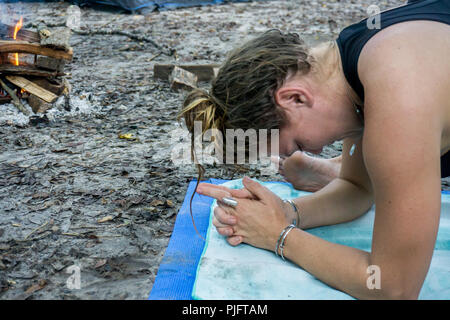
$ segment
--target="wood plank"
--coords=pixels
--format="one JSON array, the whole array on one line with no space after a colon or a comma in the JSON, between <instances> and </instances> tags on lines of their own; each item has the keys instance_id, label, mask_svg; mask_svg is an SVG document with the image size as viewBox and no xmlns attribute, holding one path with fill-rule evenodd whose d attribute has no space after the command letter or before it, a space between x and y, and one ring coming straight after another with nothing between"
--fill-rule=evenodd
<instances>
[{"instance_id":1,"label":"wood plank","mask_svg":"<svg viewBox=\"0 0 450 320\"><path fill-rule=\"evenodd\" d=\"M0 53L28 53L46 56L54 58L59 59L71 60L73 55L73 51L71 47L69 51L59 50L41 46L40 44L23 41L6 41L2 40L0 43Z\"/></svg>"},{"instance_id":2,"label":"wood plank","mask_svg":"<svg viewBox=\"0 0 450 320\"><path fill-rule=\"evenodd\" d=\"M37 56L36 62L35 65L36 67L50 70L60 72L64 72L65 60L61 59L55 59L50 57L42 56Z\"/></svg>"},{"instance_id":3,"label":"wood plank","mask_svg":"<svg viewBox=\"0 0 450 320\"><path fill-rule=\"evenodd\" d=\"M192 73L181 68L175 66L169 78L169 82L171 83L171 89L176 91L183 90L191 90L195 88L196 88L198 79L196 75Z\"/></svg>"},{"instance_id":4,"label":"wood plank","mask_svg":"<svg viewBox=\"0 0 450 320\"><path fill-rule=\"evenodd\" d=\"M69 42L70 42L71 33L71 29L66 27L65 28L51 29L53 30L44 29L51 33L48 35L44 36L43 37L41 32L39 32L40 38L41 36L40 43L41 45L57 49L61 49L67 51L71 49Z\"/></svg>"},{"instance_id":5,"label":"wood plank","mask_svg":"<svg viewBox=\"0 0 450 320\"><path fill-rule=\"evenodd\" d=\"M0 64L0 74L5 74L26 75L35 76L50 77L58 75L58 72L54 71L41 70L36 68L37 67L26 65L21 65L17 66L9 64Z\"/></svg>"},{"instance_id":6,"label":"wood plank","mask_svg":"<svg viewBox=\"0 0 450 320\"><path fill-rule=\"evenodd\" d=\"M41 87L59 96L63 94L65 89L67 85L67 81L61 80L63 81L60 81L56 79L51 80L44 78L35 78L29 77L28 80Z\"/></svg>"},{"instance_id":7,"label":"wood plank","mask_svg":"<svg viewBox=\"0 0 450 320\"><path fill-rule=\"evenodd\" d=\"M19 41L25 41L29 42L38 43L40 42L40 38L38 33L37 32L21 28L18 32L16 36L16 40ZM0 35L3 36L13 39L13 35L15 27L15 26L8 25L0 22Z\"/></svg>"},{"instance_id":8,"label":"wood plank","mask_svg":"<svg viewBox=\"0 0 450 320\"><path fill-rule=\"evenodd\" d=\"M30 94L30 95L27 100L34 113L45 113L47 110L52 108L53 106L53 104L47 102L33 94Z\"/></svg>"},{"instance_id":9,"label":"wood plank","mask_svg":"<svg viewBox=\"0 0 450 320\"><path fill-rule=\"evenodd\" d=\"M6 76L6 79L14 84L19 87L40 98L45 101L50 103L56 100L57 96L53 93L41 87L25 78L18 76Z\"/></svg>"},{"instance_id":10,"label":"wood plank","mask_svg":"<svg viewBox=\"0 0 450 320\"><path fill-rule=\"evenodd\" d=\"M175 65L181 68L194 74L197 76L198 81L208 81L212 80L215 76L215 69L221 66L218 64L200 64L196 65L192 64L184 64L180 65ZM175 66L174 64L154 64L154 78L157 79L168 80Z\"/></svg>"}]
</instances>

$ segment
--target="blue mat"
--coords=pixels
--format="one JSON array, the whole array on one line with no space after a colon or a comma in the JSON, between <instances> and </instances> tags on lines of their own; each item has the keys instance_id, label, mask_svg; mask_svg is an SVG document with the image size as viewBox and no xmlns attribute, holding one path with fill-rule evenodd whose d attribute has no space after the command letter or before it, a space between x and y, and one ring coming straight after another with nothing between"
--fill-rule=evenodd
<instances>
[{"instance_id":1,"label":"blue mat","mask_svg":"<svg viewBox=\"0 0 450 320\"><path fill-rule=\"evenodd\" d=\"M192 299L192 292L198 266L204 247L205 243L198 235L193 227L189 209L190 198L195 188L196 181L193 181L189 184L186 196L178 214L169 244L167 248L149 297L150 300L187 300ZM210 212L213 199L209 197L203 196L197 194L194 198L192 206L196 225L199 232L206 239L207 230L209 223ZM220 184L229 180L211 179L205 182L215 184ZM448 191L443 191L442 194L450 194Z\"/></svg>"},{"instance_id":2,"label":"blue mat","mask_svg":"<svg viewBox=\"0 0 450 320\"><path fill-rule=\"evenodd\" d=\"M205 243L196 232L193 226L189 206L191 196L195 189L196 181L191 181L188 187L184 201L179 211L170 240L149 297L150 300L184 300L191 299L191 294L195 279L197 268ZM212 198L196 194L193 200L192 206L195 223L198 231L205 240L209 223L210 210L213 200ZM205 182L215 184L221 184L229 180L211 179Z\"/></svg>"}]
</instances>

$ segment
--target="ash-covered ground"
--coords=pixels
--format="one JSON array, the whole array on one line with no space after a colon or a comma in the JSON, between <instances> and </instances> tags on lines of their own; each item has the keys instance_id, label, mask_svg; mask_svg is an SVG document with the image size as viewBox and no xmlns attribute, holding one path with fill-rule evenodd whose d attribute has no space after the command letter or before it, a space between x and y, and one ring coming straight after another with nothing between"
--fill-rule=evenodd
<instances>
[{"instance_id":1,"label":"ash-covered ground","mask_svg":"<svg viewBox=\"0 0 450 320\"><path fill-rule=\"evenodd\" d=\"M342 28L367 16L366 10L374 1L341 0L337 1L282 1L238 3L190 8L139 15L90 7L81 7L81 27L85 34L74 33L71 40L74 52L74 59L65 69L72 87L70 112L57 108L48 112L49 122L35 123L19 115L12 105L0 105L0 299L146 299L151 289L189 182L198 174L194 165L180 165L172 161L172 147L181 141L176 133L183 132L175 118L183 99L183 94L171 91L168 83L153 79L153 64L158 63L220 63L230 49L262 31L273 28L300 33L310 43L334 39ZM39 24L56 25L64 24L69 3L21 3L25 27L32 29ZM263 176L257 166L238 170L232 166L209 167L206 172L207 177L230 179L248 175L263 180L282 180L279 175ZM74 265L80 267L81 289L69 289L67 268ZM103 35L99 30L120 30L148 38L155 42L137 41L121 35ZM325 148L323 157L332 157L340 153L340 143ZM376 2L382 10L403 4L403 0ZM443 187L448 190L448 183L443 181Z\"/></svg>"}]
</instances>

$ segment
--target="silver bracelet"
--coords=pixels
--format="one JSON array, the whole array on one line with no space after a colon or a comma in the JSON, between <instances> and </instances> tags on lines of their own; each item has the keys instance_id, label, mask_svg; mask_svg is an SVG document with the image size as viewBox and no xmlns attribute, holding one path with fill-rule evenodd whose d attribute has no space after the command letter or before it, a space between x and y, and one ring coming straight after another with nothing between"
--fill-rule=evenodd
<instances>
[{"instance_id":1,"label":"silver bracelet","mask_svg":"<svg viewBox=\"0 0 450 320\"><path fill-rule=\"evenodd\" d=\"M288 203L293 207L295 214L296 212L297 218L298 219L294 219L292 223L294 225L297 227L299 226L300 222L300 218L299 211L297 206L293 200L289 199L290 200L283 200L283 201Z\"/></svg>"},{"instance_id":2,"label":"silver bracelet","mask_svg":"<svg viewBox=\"0 0 450 320\"><path fill-rule=\"evenodd\" d=\"M283 235L287 229L289 227L287 227L282 230L276 243L275 252L276 256L278 256L278 251L280 243L280 241Z\"/></svg>"},{"instance_id":3,"label":"silver bracelet","mask_svg":"<svg viewBox=\"0 0 450 320\"><path fill-rule=\"evenodd\" d=\"M284 242L287 235L292 228L295 228L295 225L291 224L285 228L281 231L280 235L276 244L275 251L276 256L279 256L278 252L281 247L282 250L282 245L284 245ZM283 256L282 255L282 251L281 249L281 254L280 256L285 260Z\"/></svg>"},{"instance_id":4,"label":"silver bracelet","mask_svg":"<svg viewBox=\"0 0 450 320\"><path fill-rule=\"evenodd\" d=\"M285 256L284 258L283 252L285 241L286 238L288 234L292 229L296 228L296 226L292 224L290 226L289 224L287 231L285 232L280 245L280 255L283 260L284 262L285 260Z\"/></svg>"}]
</instances>

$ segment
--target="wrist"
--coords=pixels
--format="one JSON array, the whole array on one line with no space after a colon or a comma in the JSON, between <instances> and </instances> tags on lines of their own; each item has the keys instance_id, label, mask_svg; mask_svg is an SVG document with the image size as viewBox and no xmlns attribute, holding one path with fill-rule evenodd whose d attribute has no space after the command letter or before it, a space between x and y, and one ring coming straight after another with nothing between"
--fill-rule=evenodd
<instances>
[{"instance_id":1,"label":"wrist","mask_svg":"<svg viewBox=\"0 0 450 320\"><path fill-rule=\"evenodd\" d=\"M283 229L280 235L276 244L275 250L275 254L278 256L279 256L285 261L284 251L285 243L287 237L290 232L294 229L296 229L295 225L291 224L290 225Z\"/></svg>"},{"instance_id":2,"label":"wrist","mask_svg":"<svg viewBox=\"0 0 450 320\"><path fill-rule=\"evenodd\" d=\"M300 223L300 214L299 209L295 203L291 200L283 200L284 211L287 218L289 222L297 227L299 227Z\"/></svg>"}]
</instances>

